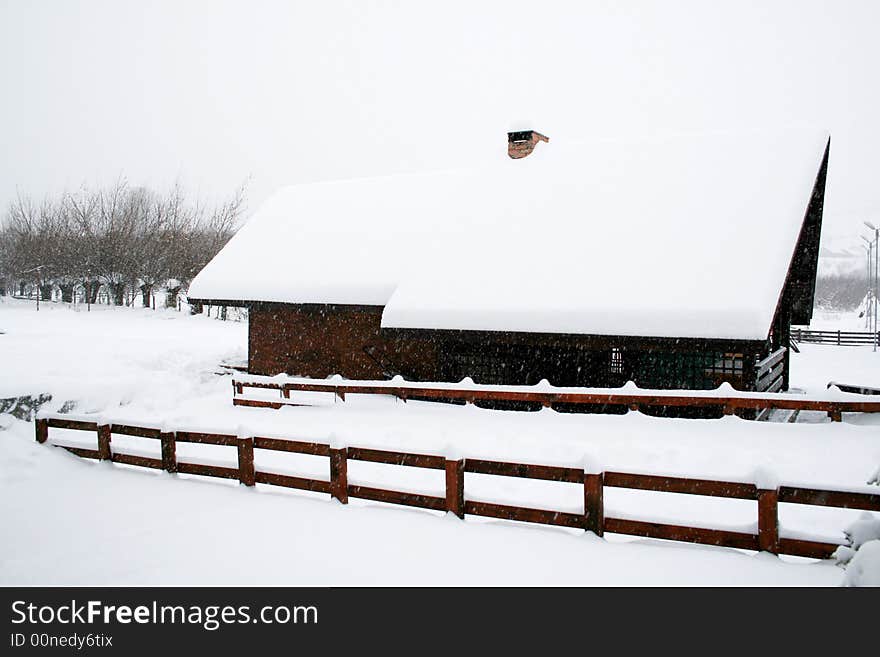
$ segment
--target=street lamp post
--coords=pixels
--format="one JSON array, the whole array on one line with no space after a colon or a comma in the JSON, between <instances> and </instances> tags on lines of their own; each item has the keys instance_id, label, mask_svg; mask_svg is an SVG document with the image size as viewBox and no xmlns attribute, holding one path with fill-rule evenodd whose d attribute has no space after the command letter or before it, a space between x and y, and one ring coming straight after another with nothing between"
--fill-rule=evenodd
<instances>
[{"instance_id":1,"label":"street lamp post","mask_svg":"<svg viewBox=\"0 0 880 657\"><path fill-rule=\"evenodd\" d=\"M861 239L865 242L868 255L867 289L866 304L867 326L870 332L872 329L874 297L875 293L873 275L873 259L874 245L873 241L863 235L860 235Z\"/></svg>"},{"instance_id":2,"label":"street lamp post","mask_svg":"<svg viewBox=\"0 0 880 657\"><path fill-rule=\"evenodd\" d=\"M878 315L877 308L878 274L878 252L880 249L880 229L870 222L864 221L863 223L869 228L874 231L874 292L874 351L876 352L880 338L880 331L878 331L877 320Z\"/></svg>"},{"instance_id":3,"label":"street lamp post","mask_svg":"<svg viewBox=\"0 0 880 657\"><path fill-rule=\"evenodd\" d=\"M872 314L869 305L869 301L871 293L872 278L871 274L872 264L872 247L863 244L862 247L865 249L867 265L866 270L866 305L864 313L865 319L865 327L871 332Z\"/></svg>"}]
</instances>

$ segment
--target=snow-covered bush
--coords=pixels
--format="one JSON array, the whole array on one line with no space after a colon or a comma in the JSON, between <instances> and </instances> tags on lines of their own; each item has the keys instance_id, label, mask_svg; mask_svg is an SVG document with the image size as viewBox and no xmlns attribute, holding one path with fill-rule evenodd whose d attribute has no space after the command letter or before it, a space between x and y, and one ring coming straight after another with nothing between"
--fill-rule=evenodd
<instances>
[{"instance_id":1,"label":"snow-covered bush","mask_svg":"<svg viewBox=\"0 0 880 657\"><path fill-rule=\"evenodd\" d=\"M859 520L852 524L845 532L847 539L847 545L838 549L835 555L839 563L845 566L846 570L843 582L843 586L880 586L880 520L869 513L863 513Z\"/></svg>"}]
</instances>

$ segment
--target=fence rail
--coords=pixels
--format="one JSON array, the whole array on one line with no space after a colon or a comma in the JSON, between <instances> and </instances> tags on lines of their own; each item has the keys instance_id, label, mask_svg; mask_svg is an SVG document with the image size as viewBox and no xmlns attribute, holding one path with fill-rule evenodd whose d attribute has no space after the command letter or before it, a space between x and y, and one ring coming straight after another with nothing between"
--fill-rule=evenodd
<instances>
[{"instance_id":1,"label":"fence rail","mask_svg":"<svg viewBox=\"0 0 880 657\"><path fill-rule=\"evenodd\" d=\"M345 505L350 497L453 513L460 518L472 515L590 530L600 536L605 532L827 559L839 546L834 543L779 537L778 504L783 503L880 511L880 494L785 486L764 490L754 484L621 472L586 472L579 468L464 458L452 459L441 456L255 436L180 431L164 432L157 428L95 423L52 416L36 420L36 442L47 443L50 427L97 433L97 449L56 445L78 456L174 472L239 480L244 485L266 484L329 494ZM757 501L758 534L604 516L604 489L608 487ZM508 505L465 498L465 473L555 481L583 487L583 511L578 513ZM445 471L445 493L443 497L348 483L348 463L353 460ZM330 477L325 480L256 470L254 456L255 448L328 457ZM186 442L237 447L238 465L234 468L177 460L176 442ZM161 460L113 451L111 440L114 433L161 441Z\"/></svg>"},{"instance_id":2,"label":"fence rail","mask_svg":"<svg viewBox=\"0 0 880 657\"><path fill-rule=\"evenodd\" d=\"M865 395L880 395L880 388L873 387L856 384L849 384L831 381L827 384L827 388L835 386L843 392Z\"/></svg>"},{"instance_id":3,"label":"fence rail","mask_svg":"<svg viewBox=\"0 0 880 657\"><path fill-rule=\"evenodd\" d=\"M796 342L800 342L846 346L871 345L876 344L880 337L880 332L840 331L842 330L833 331L813 330L797 328L791 328L791 336Z\"/></svg>"},{"instance_id":4,"label":"fence rail","mask_svg":"<svg viewBox=\"0 0 880 657\"><path fill-rule=\"evenodd\" d=\"M304 382L283 382L233 378L233 405L268 408L308 405L290 400L291 392L314 392L334 394L341 402L350 394L367 394L390 395L404 401L416 399L471 404L479 401L494 402L519 402L539 404L546 407L562 404L569 406L620 407L635 411L660 407L681 407L715 409L724 415L731 415L739 411L763 411L770 409L825 412L832 421L841 421L843 412L880 413L880 401L854 400L845 401L799 398L771 392L736 395L689 395L680 393L660 394L656 391L614 392L544 392L532 390L504 390L476 386L464 388L423 386L418 384L390 385L386 382L331 383L326 381ZM246 396L245 392L248 388L279 391L278 400L257 399ZM776 371L781 365L779 360L765 363L765 373ZM766 360L782 358L779 351Z\"/></svg>"}]
</instances>

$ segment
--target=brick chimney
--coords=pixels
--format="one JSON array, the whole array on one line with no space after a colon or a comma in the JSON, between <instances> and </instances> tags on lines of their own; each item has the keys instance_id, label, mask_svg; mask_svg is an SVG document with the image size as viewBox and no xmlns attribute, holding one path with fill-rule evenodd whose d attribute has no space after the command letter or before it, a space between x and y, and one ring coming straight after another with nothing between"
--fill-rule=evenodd
<instances>
[{"instance_id":1,"label":"brick chimney","mask_svg":"<svg viewBox=\"0 0 880 657\"><path fill-rule=\"evenodd\" d=\"M539 132L532 130L508 132L508 156L513 159L518 159L526 157L532 152L539 141L549 142L549 138Z\"/></svg>"}]
</instances>

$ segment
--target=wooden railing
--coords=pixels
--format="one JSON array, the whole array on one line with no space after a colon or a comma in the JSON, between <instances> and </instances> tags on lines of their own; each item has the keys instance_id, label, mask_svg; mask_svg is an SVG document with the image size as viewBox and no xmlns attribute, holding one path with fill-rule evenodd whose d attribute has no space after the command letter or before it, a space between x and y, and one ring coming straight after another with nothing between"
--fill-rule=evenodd
<instances>
[{"instance_id":1,"label":"wooden railing","mask_svg":"<svg viewBox=\"0 0 880 657\"><path fill-rule=\"evenodd\" d=\"M839 345L846 346L869 345L874 345L880 338L880 332L841 331L841 330L831 331L802 329L792 327L791 332L791 337L797 342Z\"/></svg>"},{"instance_id":2,"label":"wooden railing","mask_svg":"<svg viewBox=\"0 0 880 657\"><path fill-rule=\"evenodd\" d=\"M761 392L772 393L780 391L783 386L783 375L785 362L785 358L787 351L786 347L781 347L767 357L756 364L756 391Z\"/></svg>"},{"instance_id":3,"label":"wooden railing","mask_svg":"<svg viewBox=\"0 0 880 657\"><path fill-rule=\"evenodd\" d=\"M799 396L774 393L747 393L721 394L716 391L708 391L704 394L686 394L682 391L641 391L637 389L625 392L547 392L526 388L522 390L476 385L465 387L420 385L416 383L371 382L290 381L284 382L249 377L245 379L233 377L233 405L279 409L284 406L309 405L289 399L292 392L331 393L344 402L346 395L357 394L390 395L403 401L413 399L459 403L492 402L518 402L538 404L547 407L563 404L568 406L587 405L595 407L620 407L632 410L669 407L680 407L716 409L720 415L731 415L739 411L763 411L767 409L804 410L824 412L834 421L841 421L843 412L880 413L880 401L811 399ZM248 398L244 393L247 388L279 391L278 400ZM765 361L765 379L778 370L780 364L771 360L781 358L777 351Z\"/></svg>"},{"instance_id":4,"label":"wooden railing","mask_svg":"<svg viewBox=\"0 0 880 657\"><path fill-rule=\"evenodd\" d=\"M784 374L786 365L785 361L788 349L781 347L757 363L755 373L756 377L755 386L756 392L775 393L781 391L785 383ZM768 419L773 409L767 408L753 414L753 419L761 420Z\"/></svg>"},{"instance_id":5,"label":"wooden railing","mask_svg":"<svg viewBox=\"0 0 880 657\"><path fill-rule=\"evenodd\" d=\"M880 494L786 486L761 490L756 484L619 472L591 472L578 468L430 455L266 437L180 431L164 432L157 428L91 422L52 416L36 420L36 442L47 443L49 427L94 432L97 436L97 449L57 445L78 456L180 473L238 480L248 487L257 483L325 493L346 504L350 497L453 513L460 518L473 515L589 530L600 536L605 532L817 558L827 558L839 547L836 543L780 537L778 505L782 503L880 511ZM605 516L604 489L610 487L757 501L758 534L611 517ZM465 488L465 473L565 482L583 488L583 511L578 513L517 506L467 499ZM445 496L436 496L348 483L348 461L360 461L437 470L445 472ZM259 470L255 466L254 453L257 449L328 457L329 480L310 478ZM176 458L176 444L182 442L237 447L238 463L236 468L208 465ZM118 452L111 447L113 433L157 440L161 442L161 459Z\"/></svg>"}]
</instances>

